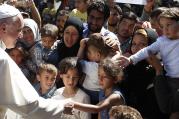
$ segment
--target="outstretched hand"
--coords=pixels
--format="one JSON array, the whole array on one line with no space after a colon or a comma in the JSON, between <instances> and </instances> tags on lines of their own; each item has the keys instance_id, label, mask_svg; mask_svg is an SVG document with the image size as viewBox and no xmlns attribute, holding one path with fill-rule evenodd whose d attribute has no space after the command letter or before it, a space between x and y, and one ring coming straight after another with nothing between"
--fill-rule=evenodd
<instances>
[{"instance_id":1,"label":"outstretched hand","mask_svg":"<svg viewBox=\"0 0 179 119\"><path fill-rule=\"evenodd\" d=\"M118 63L118 64L120 68L124 68L128 66L128 65L132 63L130 59L122 55L118 52L117 52L115 56L112 57L112 61L113 60Z\"/></svg>"}]
</instances>

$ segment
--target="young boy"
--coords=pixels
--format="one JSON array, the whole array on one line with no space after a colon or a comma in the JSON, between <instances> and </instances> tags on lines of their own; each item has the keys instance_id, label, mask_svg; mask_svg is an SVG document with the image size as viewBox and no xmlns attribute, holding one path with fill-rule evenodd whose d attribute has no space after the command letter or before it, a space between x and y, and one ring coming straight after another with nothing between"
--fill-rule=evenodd
<instances>
[{"instance_id":1,"label":"young boy","mask_svg":"<svg viewBox=\"0 0 179 119\"><path fill-rule=\"evenodd\" d=\"M128 58L124 57L119 58L119 64L123 67L125 67L131 63L135 64L141 60L146 58L151 54L157 54L159 51L163 62L164 68L166 72L165 77L167 79L159 79L155 80L155 91L159 106L162 112L171 114L172 117L172 119L178 119L179 117L174 116L174 118L172 115L174 115L178 112L179 112L179 65L179 52L178 54L179 49L179 45L178 28L175 26L178 26L179 18L179 9L177 8L170 8L161 13L159 17L159 23L163 33L163 36L159 37L156 42L155 42L151 45L141 50Z\"/></svg>"},{"instance_id":2,"label":"young boy","mask_svg":"<svg viewBox=\"0 0 179 119\"><path fill-rule=\"evenodd\" d=\"M46 24L42 27L41 32L41 39L42 43L41 41L42 49L42 60L46 61L48 58L48 56L49 52L53 49L51 49L57 39L58 35L58 30L57 26L56 26L52 24Z\"/></svg>"},{"instance_id":3,"label":"young boy","mask_svg":"<svg viewBox=\"0 0 179 119\"><path fill-rule=\"evenodd\" d=\"M41 97L46 98L51 98L52 96L56 90L55 81L56 81L57 73L57 69L54 65L50 64L41 64L39 67L38 71L36 77L37 75L37 80L40 82L34 86L34 87Z\"/></svg>"},{"instance_id":4,"label":"young boy","mask_svg":"<svg viewBox=\"0 0 179 119\"><path fill-rule=\"evenodd\" d=\"M140 113L141 112L139 112L135 109L129 106L121 105L119 106L114 106L110 109L109 113L110 117L110 119L143 119Z\"/></svg>"},{"instance_id":5,"label":"young boy","mask_svg":"<svg viewBox=\"0 0 179 119\"><path fill-rule=\"evenodd\" d=\"M78 18L83 22L87 22L87 9L89 4L89 0L75 0L75 6L76 8L72 10L72 13L71 11L70 16L77 17Z\"/></svg>"},{"instance_id":6,"label":"young boy","mask_svg":"<svg viewBox=\"0 0 179 119\"><path fill-rule=\"evenodd\" d=\"M101 60L108 56L112 51L112 48L105 44L105 40L101 34L99 33L95 33L91 35L90 35L89 39L83 39L80 43L80 47L77 55L79 58L83 58L84 53L88 56L87 57L88 61L83 60L81 61L82 65L83 71L86 75L82 86L83 87L85 92L90 96L91 102L93 104L97 104L99 99L98 98L98 93L100 89L99 83L98 80L98 64L100 61ZM85 49L87 49L87 52L85 53Z\"/></svg>"}]
</instances>

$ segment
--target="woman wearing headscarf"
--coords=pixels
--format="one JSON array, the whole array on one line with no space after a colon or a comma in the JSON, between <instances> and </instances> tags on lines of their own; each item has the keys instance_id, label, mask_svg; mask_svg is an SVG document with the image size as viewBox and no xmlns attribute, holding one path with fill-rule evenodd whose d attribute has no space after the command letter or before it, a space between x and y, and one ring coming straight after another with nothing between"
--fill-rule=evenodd
<instances>
[{"instance_id":1,"label":"woman wearing headscarf","mask_svg":"<svg viewBox=\"0 0 179 119\"><path fill-rule=\"evenodd\" d=\"M22 42L23 40L22 44L23 42L26 46L26 47L30 54L31 60L30 59L27 63L29 64L27 64L29 68L32 72L36 73L37 67L42 61L42 48L39 41L40 41L40 35L38 26L36 22L32 19L26 18L28 19L24 19L24 28L22 30L23 36L21 40Z\"/></svg>"},{"instance_id":2,"label":"woman wearing headscarf","mask_svg":"<svg viewBox=\"0 0 179 119\"><path fill-rule=\"evenodd\" d=\"M56 48L49 54L49 58L48 58L47 62L54 64L56 66L58 66L58 64L63 58L75 56L77 55L79 47L80 47L80 40L82 39L83 29L83 23L81 21L74 17L69 17L65 24L63 33L63 37L57 44Z\"/></svg>"}]
</instances>

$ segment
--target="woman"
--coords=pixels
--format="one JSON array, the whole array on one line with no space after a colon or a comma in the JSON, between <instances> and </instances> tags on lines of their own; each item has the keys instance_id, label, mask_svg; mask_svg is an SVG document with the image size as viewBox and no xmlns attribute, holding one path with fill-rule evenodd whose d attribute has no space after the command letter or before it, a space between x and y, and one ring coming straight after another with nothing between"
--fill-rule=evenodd
<instances>
[{"instance_id":1,"label":"woman","mask_svg":"<svg viewBox=\"0 0 179 119\"><path fill-rule=\"evenodd\" d=\"M69 17L65 24L63 34L63 38L59 41L57 43L56 47L54 49L49 55L47 62L54 64L56 66L58 66L58 63L63 59L67 57L69 57L76 56L79 48L80 46L80 40L82 39L83 29L83 23L81 21L74 17Z\"/></svg>"},{"instance_id":2,"label":"woman","mask_svg":"<svg viewBox=\"0 0 179 119\"><path fill-rule=\"evenodd\" d=\"M164 119L166 117L162 117L164 116L160 111L157 104L156 99L154 92L154 87L153 83L155 75L156 72L162 68L159 61L153 56L152 57L145 60L143 60L134 65L129 65L125 70L125 79L122 85L122 88L125 95L126 99L128 105L133 107L140 111L141 115L145 118L150 119L154 119L154 118L158 119L160 118ZM156 40L158 36L156 32L152 29L149 28L145 29L139 29L135 31L132 40L132 42L130 50L131 50L131 54L135 54L136 53L141 49L151 44Z\"/></svg>"}]
</instances>

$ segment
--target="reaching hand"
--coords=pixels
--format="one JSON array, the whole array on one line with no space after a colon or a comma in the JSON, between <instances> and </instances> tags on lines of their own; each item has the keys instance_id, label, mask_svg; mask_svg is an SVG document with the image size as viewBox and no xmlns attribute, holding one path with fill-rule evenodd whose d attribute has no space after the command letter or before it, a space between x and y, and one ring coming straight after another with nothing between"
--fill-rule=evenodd
<instances>
[{"instance_id":1,"label":"reaching hand","mask_svg":"<svg viewBox=\"0 0 179 119\"><path fill-rule=\"evenodd\" d=\"M72 112L74 105L72 102L68 102L70 103L65 104L63 113L66 114L73 115L73 110Z\"/></svg>"},{"instance_id":2,"label":"reaching hand","mask_svg":"<svg viewBox=\"0 0 179 119\"><path fill-rule=\"evenodd\" d=\"M113 60L118 63L119 67L124 68L128 66L128 65L132 63L132 61L128 58L124 56L120 55L122 54L117 53L116 55L112 57L112 61Z\"/></svg>"}]
</instances>

